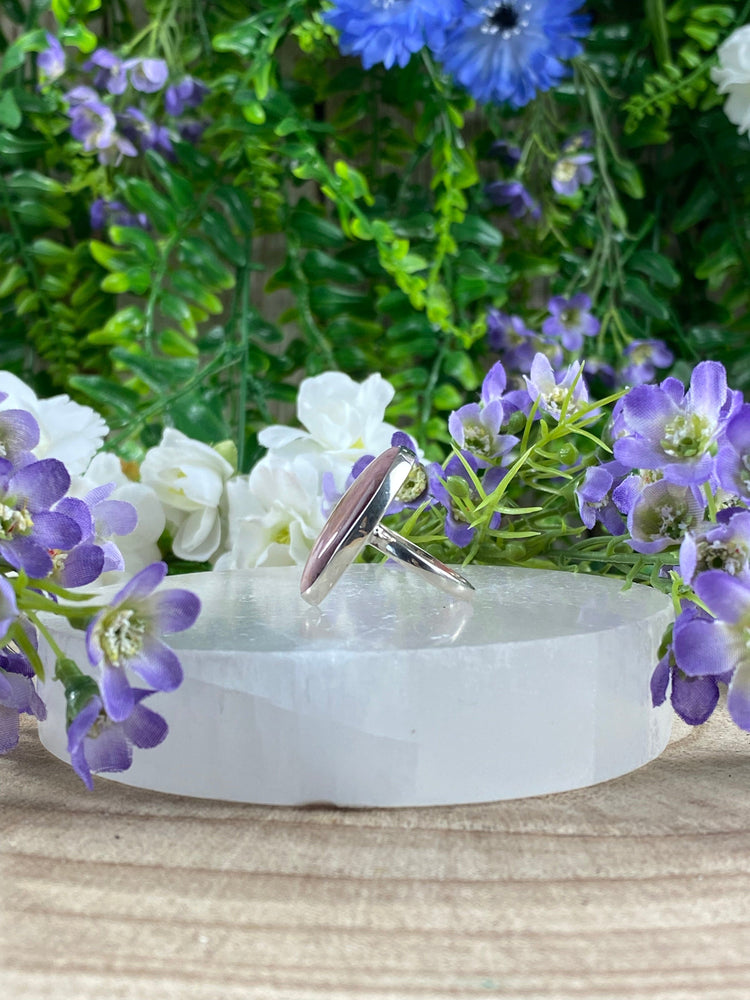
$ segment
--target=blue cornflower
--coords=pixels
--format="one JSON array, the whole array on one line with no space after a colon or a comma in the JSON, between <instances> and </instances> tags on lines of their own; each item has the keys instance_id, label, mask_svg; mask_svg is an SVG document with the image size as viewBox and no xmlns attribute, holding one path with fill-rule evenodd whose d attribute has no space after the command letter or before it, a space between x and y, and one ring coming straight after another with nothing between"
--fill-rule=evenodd
<instances>
[{"instance_id":1,"label":"blue cornflower","mask_svg":"<svg viewBox=\"0 0 750 1000\"><path fill-rule=\"evenodd\" d=\"M577 39L588 33L589 17L573 14L582 4L582 0L465 0L461 16L452 23L446 35L444 48L437 53L447 73L453 76L479 102L507 102L516 109L530 102L538 91L546 91L556 85L567 72L562 60L571 59L583 50Z\"/></svg>"},{"instance_id":2,"label":"blue cornflower","mask_svg":"<svg viewBox=\"0 0 750 1000\"><path fill-rule=\"evenodd\" d=\"M323 13L323 19L340 32L339 46L343 55L360 55L365 70L380 62L389 70L394 64L405 67L412 54L418 51L426 44L435 52L443 48L445 31L450 21L460 13L462 5L458 0L446 0L440 4L432 0L336 0L333 8Z\"/></svg>"}]
</instances>

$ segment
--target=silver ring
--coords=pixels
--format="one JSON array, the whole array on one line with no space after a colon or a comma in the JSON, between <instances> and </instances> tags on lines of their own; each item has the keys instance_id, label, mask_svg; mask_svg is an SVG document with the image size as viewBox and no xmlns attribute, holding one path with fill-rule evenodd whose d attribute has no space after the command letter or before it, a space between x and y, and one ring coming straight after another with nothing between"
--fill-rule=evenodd
<instances>
[{"instance_id":1,"label":"silver ring","mask_svg":"<svg viewBox=\"0 0 750 1000\"><path fill-rule=\"evenodd\" d=\"M367 466L337 503L313 546L302 573L300 588L301 596L312 605L320 604L345 571L367 544L371 545L402 565L419 573L425 581L457 598L465 599L475 590L470 582L454 570L407 539L380 523L416 461L416 455L406 447L391 447Z\"/></svg>"}]
</instances>

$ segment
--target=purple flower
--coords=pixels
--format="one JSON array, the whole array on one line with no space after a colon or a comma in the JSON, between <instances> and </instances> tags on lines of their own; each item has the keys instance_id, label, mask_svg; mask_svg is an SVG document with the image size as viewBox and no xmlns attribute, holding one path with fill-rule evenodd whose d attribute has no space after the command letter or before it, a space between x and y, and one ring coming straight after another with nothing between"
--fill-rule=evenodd
<instances>
[{"instance_id":1,"label":"purple flower","mask_svg":"<svg viewBox=\"0 0 750 1000\"><path fill-rule=\"evenodd\" d=\"M537 353L532 364L529 377L524 376L530 398L534 401L539 400L539 409L560 420L565 404L567 413L571 413L588 403L588 390L581 375L582 367L579 362L573 362L558 379L548 358L543 353Z\"/></svg>"},{"instance_id":2,"label":"purple flower","mask_svg":"<svg viewBox=\"0 0 750 1000\"><path fill-rule=\"evenodd\" d=\"M16 596L15 592L11 584L4 576L0 576L0 640L4 639L10 627L18 617L18 610Z\"/></svg>"},{"instance_id":3,"label":"purple flower","mask_svg":"<svg viewBox=\"0 0 750 1000\"><path fill-rule=\"evenodd\" d=\"M131 157L136 157L138 153L137 149L129 139L119 133L115 132L112 136L109 144L99 149L98 156L99 162L106 165L118 165L124 156Z\"/></svg>"},{"instance_id":4,"label":"purple flower","mask_svg":"<svg viewBox=\"0 0 750 1000\"><path fill-rule=\"evenodd\" d=\"M674 646L676 661L688 677L713 676L720 679L730 671L732 676L728 684L727 705L730 715L740 728L750 730L750 648L747 643L750 632L750 580L746 577L735 577L720 570L710 570L698 576L693 585L699 598L716 618L713 622L698 618L689 622L675 635Z\"/></svg>"},{"instance_id":5,"label":"purple flower","mask_svg":"<svg viewBox=\"0 0 750 1000\"><path fill-rule=\"evenodd\" d=\"M6 753L17 745L19 737L19 714L30 714L40 720L46 719L46 707L36 691L33 680L34 672L27 659L19 653L14 652L6 648L0 651L0 754ZM0 587L5 592L0 599L5 606L8 600L8 594L4 587ZM4 579L0 578L0 583L10 586ZM34 644L36 638L30 636Z\"/></svg>"},{"instance_id":6,"label":"purple flower","mask_svg":"<svg viewBox=\"0 0 750 1000\"><path fill-rule=\"evenodd\" d=\"M48 47L40 52L37 58L37 64L41 84L51 83L58 79L64 74L66 66L65 54L62 45L56 37L47 32L46 37Z\"/></svg>"},{"instance_id":7,"label":"purple flower","mask_svg":"<svg viewBox=\"0 0 750 1000\"><path fill-rule=\"evenodd\" d=\"M136 508L128 502L110 499L110 495L116 488L116 483L107 483L90 491L83 497L83 501L90 510L94 527L93 539L103 550L105 558L102 572L113 570L121 570L125 569L123 558L117 545L111 540L113 535L120 536L129 534L136 529L138 518Z\"/></svg>"},{"instance_id":8,"label":"purple flower","mask_svg":"<svg viewBox=\"0 0 750 1000\"><path fill-rule=\"evenodd\" d=\"M457 0L442 0L441 4L430 0L335 0L333 7L323 12L323 21L340 31L339 46L342 55L359 55L365 70L380 62L389 70L394 64L405 67L412 54L420 50L426 44L434 50L442 47L446 28L454 15L459 15L461 7Z\"/></svg>"},{"instance_id":9,"label":"purple flower","mask_svg":"<svg viewBox=\"0 0 750 1000\"><path fill-rule=\"evenodd\" d=\"M722 523L701 525L696 532L687 532L680 548L680 573L685 583L691 584L696 576L711 569L719 569L735 577L750 570L750 511L735 509Z\"/></svg>"},{"instance_id":10,"label":"purple flower","mask_svg":"<svg viewBox=\"0 0 750 1000\"><path fill-rule=\"evenodd\" d=\"M509 451L518 443L518 438L512 435L499 433L504 419L503 405L500 399L495 399L485 405L474 403L466 404L450 414L448 422L449 432L460 448L470 452L478 461L478 466L485 466Z\"/></svg>"},{"instance_id":11,"label":"purple flower","mask_svg":"<svg viewBox=\"0 0 750 1000\"><path fill-rule=\"evenodd\" d=\"M205 121L187 121L180 124L179 129L180 137L185 141L194 145L197 144L208 126L209 122Z\"/></svg>"},{"instance_id":12,"label":"purple flower","mask_svg":"<svg viewBox=\"0 0 750 1000\"><path fill-rule=\"evenodd\" d=\"M714 676L698 675L692 676L685 673L678 662L675 651L675 640L689 624L695 621L712 622L711 617L691 602L683 602L682 611L674 622L672 637L651 678L652 703L656 706L663 704L669 691L672 705L677 714L690 725L700 725L709 718L718 702L719 692L717 680L729 680L728 674ZM683 649L683 640L679 639L679 649Z\"/></svg>"},{"instance_id":13,"label":"purple flower","mask_svg":"<svg viewBox=\"0 0 750 1000\"><path fill-rule=\"evenodd\" d=\"M440 505L446 510L445 527L445 536L459 548L464 548L471 544L476 529L471 526L461 504L454 495L458 488L466 500L477 501L479 496L469 473L464 463L458 455L454 454L448 461L444 468L437 463L433 463L427 470L430 481L430 491ZM501 467L497 466L487 470L482 483L483 491L488 495L496 488L505 472ZM474 456L467 452L462 452L463 458L473 472L477 472L479 466ZM497 513L491 518L490 527L495 528L500 526L501 515Z\"/></svg>"},{"instance_id":14,"label":"purple flower","mask_svg":"<svg viewBox=\"0 0 750 1000\"><path fill-rule=\"evenodd\" d=\"M432 507L436 502L430 491L430 483L427 471L421 461L416 461L412 467L406 480L397 493L397 498L389 505L388 514L395 514L407 509L415 510L423 506ZM418 455L420 450L413 438L401 431L396 431L391 437L391 447L404 447Z\"/></svg>"},{"instance_id":15,"label":"purple flower","mask_svg":"<svg viewBox=\"0 0 750 1000\"><path fill-rule=\"evenodd\" d=\"M49 550L54 549L68 550L80 542L81 532L75 521L65 515L49 509L69 490L70 478L62 462L55 459L44 459L15 470L9 461L0 458L0 557L16 569L22 569L33 578L44 578L52 571L53 565Z\"/></svg>"},{"instance_id":16,"label":"purple flower","mask_svg":"<svg viewBox=\"0 0 750 1000\"><path fill-rule=\"evenodd\" d=\"M0 410L0 456L9 461L16 467L29 464L36 460L32 451L39 442L40 436L39 424L28 411L17 409Z\"/></svg>"},{"instance_id":17,"label":"purple flower","mask_svg":"<svg viewBox=\"0 0 750 1000\"><path fill-rule=\"evenodd\" d=\"M588 153L579 153L564 156L555 163L552 175L552 187L558 194L569 197L574 196L578 191L581 185L588 185L593 179L593 173L589 165L594 159L593 155Z\"/></svg>"},{"instance_id":18,"label":"purple flower","mask_svg":"<svg viewBox=\"0 0 750 1000\"><path fill-rule=\"evenodd\" d=\"M488 152L489 156L496 158L508 166L514 167L520 162L522 154L521 149L516 145L509 143L505 140L500 139L493 142Z\"/></svg>"},{"instance_id":19,"label":"purple flower","mask_svg":"<svg viewBox=\"0 0 750 1000\"><path fill-rule=\"evenodd\" d=\"M117 722L107 715L100 697L95 694L77 714L68 727L68 749L73 767L89 789L93 789L92 772L115 772L127 770L132 762L132 747L151 748L160 744L167 735L168 729L165 719L141 703L145 698L155 693L149 689L133 689L132 708L126 717Z\"/></svg>"},{"instance_id":20,"label":"purple flower","mask_svg":"<svg viewBox=\"0 0 750 1000\"><path fill-rule=\"evenodd\" d=\"M113 95L122 95L127 87L127 76L124 62L115 54L104 48L99 48L94 52L89 60L83 65L85 70L97 69L94 79L94 86L99 90L106 90Z\"/></svg>"},{"instance_id":21,"label":"purple flower","mask_svg":"<svg viewBox=\"0 0 750 1000\"><path fill-rule=\"evenodd\" d=\"M676 379L669 377L659 385L641 385L633 387L622 400L621 419L626 433L614 442L614 455L620 462L634 468L660 470L668 481L685 485L700 484L709 479L714 469L713 449L726 420L726 406L732 401L727 386L725 368L718 362L706 361L698 364L693 371L689 390L685 393L683 384Z\"/></svg>"},{"instance_id":22,"label":"purple flower","mask_svg":"<svg viewBox=\"0 0 750 1000\"><path fill-rule=\"evenodd\" d=\"M128 73L131 85L138 91L144 93L153 93L162 89L168 78L168 66L164 60L152 58L133 58L125 61L124 66Z\"/></svg>"},{"instance_id":23,"label":"purple flower","mask_svg":"<svg viewBox=\"0 0 750 1000\"><path fill-rule=\"evenodd\" d=\"M395 499L391 502L386 513L390 515L399 513L405 509L415 509L433 506L436 500L430 494L428 474L423 464L417 460L413 465L404 483L400 488ZM325 471L322 476L322 489L323 495L322 512L324 516L328 517L343 493L337 489L333 473ZM344 486L345 492L375 458L370 454L359 457L353 466ZM391 447L404 447L418 455L419 449L413 438L401 431L395 431L391 439Z\"/></svg>"},{"instance_id":24,"label":"purple flower","mask_svg":"<svg viewBox=\"0 0 750 1000\"><path fill-rule=\"evenodd\" d=\"M646 554L656 553L682 542L686 533L693 530L702 523L705 503L702 493L697 488L677 484L662 479L644 486L630 508L627 518L628 529L630 533L629 543L634 550ZM616 502L621 499L616 495Z\"/></svg>"},{"instance_id":25,"label":"purple flower","mask_svg":"<svg viewBox=\"0 0 750 1000\"><path fill-rule=\"evenodd\" d=\"M133 143L138 143L142 150L155 149L160 149L169 157L174 157L174 152L168 129L164 126L160 126L148 118L138 108L128 107L122 115L118 116L118 124L123 135Z\"/></svg>"},{"instance_id":26,"label":"purple flower","mask_svg":"<svg viewBox=\"0 0 750 1000\"><path fill-rule=\"evenodd\" d=\"M65 514L77 523L81 532L81 541L69 551L51 551L55 579L65 587L72 588L84 586L94 581L105 571L124 569L124 561L116 544L111 540L111 536L129 534L137 525L137 516L135 508L127 502L107 499L116 486L113 482L90 491L83 499L65 497L55 507L56 511Z\"/></svg>"},{"instance_id":27,"label":"purple flower","mask_svg":"<svg viewBox=\"0 0 750 1000\"><path fill-rule=\"evenodd\" d=\"M626 363L622 369L621 376L624 383L633 386L652 381L655 376L657 368L667 368L674 362L674 356L662 340L635 340L628 344L623 353Z\"/></svg>"},{"instance_id":28,"label":"purple flower","mask_svg":"<svg viewBox=\"0 0 750 1000\"><path fill-rule=\"evenodd\" d=\"M725 489L735 494L746 503L750 503L750 404L743 404L727 422L716 459L716 472L720 485Z\"/></svg>"},{"instance_id":29,"label":"purple flower","mask_svg":"<svg viewBox=\"0 0 750 1000\"><path fill-rule=\"evenodd\" d=\"M610 534L618 536L625 532L625 524L621 515L612 498L613 491L627 474L627 469L614 460L597 466L587 468L582 482L575 490L581 520L590 531L599 521Z\"/></svg>"},{"instance_id":30,"label":"purple flower","mask_svg":"<svg viewBox=\"0 0 750 1000\"><path fill-rule=\"evenodd\" d=\"M538 204L520 181L494 181L485 186L485 194L492 204L499 207L508 207L509 214L514 218L519 219L528 214L535 219L539 219L541 215L541 210Z\"/></svg>"},{"instance_id":31,"label":"purple flower","mask_svg":"<svg viewBox=\"0 0 750 1000\"><path fill-rule=\"evenodd\" d=\"M520 316L506 314L494 308L488 310L486 319L488 342L490 349L502 354L507 367L513 371L528 372L534 357L537 352L541 342L536 333L527 327Z\"/></svg>"},{"instance_id":32,"label":"purple flower","mask_svg":"<svg viewBox=\"0 0 750 1000\"><path fill-rule=\"evenodd\" d=\"M591 299L584 293L578 293L569 299L559 296L551 298L548 305L550 315L542 324L542 334L550 340L559 339L567 350L576 351L582 347L584 337L594 336L599 332L600 323L591 313Z\"/></svg>"},{"instance_id":33,"label":"purple flower","mask_svg":"<svg viewBox=\"0 0 750 1000\"><path fill-rule=\"evenodd\" d=\"M116 126L116 119L111 109L96 97L73 102L74 90L67 95L72 104L68 113L71 118L71 135L83 144L85 150L90 151L107 149L112 144Z\"/></svg>"},{"instance_id":34,"label":"purple flower","mask_svg":"<svg viewBox=\"0 0 750 1000\"><path fill-rule=\"evenodd\" d=\"M182 115L186 108L198 108L209 92L209 88L203 83L187 75L178 83L169 85L165 91L164 100L165 109L168 114L176 117Z\"/></svg>"},{"instance_id":35,"label":"purple flower","mask_svg":"<svg viewBox=\"0 0 750 1000\"><path fill-rule=\"evenodd\" d=\"M92 230L101 230L110 225L137 227L150 230L150 221L145 213L136 214L129 211L123 203L118 201L107 201L102 198L97 198L92 204L90 210L90 221Z\"/></svg>"},{"instance_id":36,"label":"purple flower","mask_svg":"<svg viewBox=\"0 0 750 1000\"><path fill-rule=\"evenodd\" d=\"M182 669L177 654L161 641L160 634L181 631L192 626L200 610L199 598L187 590L172 589L152 597L152 593L166 575L166 564L159 562L148 566L135 575L115 596L111 605L98 613L89 624L86 637L89 662L101 669L101 695L108 715L114 722L123 722L133 710L134 695L125 672L126 666L138 674L152 687L158 690L169 691L178 687L182 679Z\"/></svg>"}]
</instances>

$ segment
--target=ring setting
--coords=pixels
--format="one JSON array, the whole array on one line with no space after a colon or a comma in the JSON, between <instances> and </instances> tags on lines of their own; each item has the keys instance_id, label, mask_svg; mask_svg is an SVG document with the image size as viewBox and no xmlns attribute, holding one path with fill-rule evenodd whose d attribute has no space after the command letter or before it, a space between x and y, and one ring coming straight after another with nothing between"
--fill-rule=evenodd
<instances>
[{"instance_id":1,"label":"ring setting","mask_svg":"<svg viewBox=\"0 0 750 1000\"><path fill-rule=\"evenodd\" d=\"M383 517L410 475L417 461L417 455L400 445L386 450L367 466L337 503L316 540L304 567L300 583L300 595L311 605L319 605L350 565L367 545L371 545L401 565L419 574L423 580L456 598L468 599L474 591L472 584L463 576L412 542L381 523Z\"/></svg>"}]
</instances>

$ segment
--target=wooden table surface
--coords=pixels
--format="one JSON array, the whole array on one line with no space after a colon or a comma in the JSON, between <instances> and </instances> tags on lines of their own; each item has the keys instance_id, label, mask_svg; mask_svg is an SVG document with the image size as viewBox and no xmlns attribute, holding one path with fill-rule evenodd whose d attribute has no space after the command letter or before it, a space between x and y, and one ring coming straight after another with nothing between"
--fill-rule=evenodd
<instances>
[{"instance_id":1,"label":"wooden table surface","mask_svg":"<svg viewBox=\"0 0 750 1000\"><path fill-rule=\"evenodd\" d=\"M27 724L18 750L0 761L0 997L4 1000L372 1000L497 997L555 1000L750 1000L750 739L720 715L698 731L682 727L661 758L637 772L592 789L489 805L391 811L271 808L165 796L97 779L95 793L88 793L69 767L47 754Z\"/></svg>"}]
</instances>

